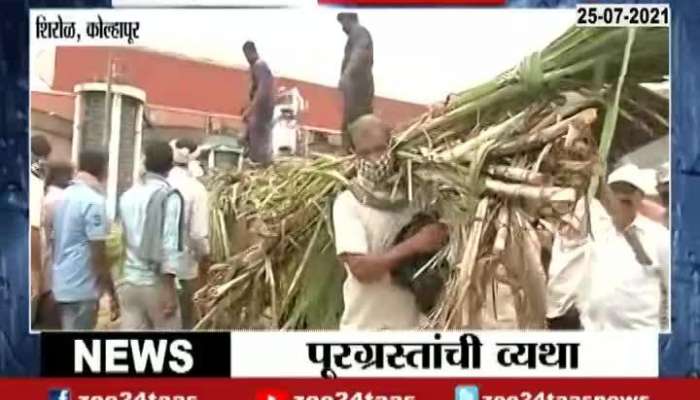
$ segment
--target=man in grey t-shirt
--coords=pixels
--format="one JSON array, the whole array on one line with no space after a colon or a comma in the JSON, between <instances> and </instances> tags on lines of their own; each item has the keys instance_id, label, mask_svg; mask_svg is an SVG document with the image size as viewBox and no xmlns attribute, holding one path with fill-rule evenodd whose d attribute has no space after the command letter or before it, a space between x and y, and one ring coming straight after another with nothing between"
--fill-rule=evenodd
<instances>
[{"instance_id":1,"label":"man in grey t-shirt","mask_svg":"<svg viewBox=\"0 0 700 400\"><path fill-rule=\"evenodd\" d=\"M344 149L349 152L353 145L348 128L357 118L373 112L374 86L372 67L373 67L373 42L369 31L359 23L357 13L338 13L337 19L348 38L345 48L341 69L341 77L339 83L339 88L343 96L343 117L341 129Z\"/></svg>"},{"instance_id":2,"label":"man in grey t-shirt","mask_svg":"<svg viewBox=\"0 0 700 400\"><path fill-rule=\"evenodd\" d=\"M249 156L251 161L263 165L270 164L272 155L271 133L275 99L274 88L274 78L268 65L260 57L254 43L249 41L243 45L243 51L250 66L251 83L250 98L250 103L242 118L246 124L246 137L248 144Z\"/></svg>"}]
</instances>

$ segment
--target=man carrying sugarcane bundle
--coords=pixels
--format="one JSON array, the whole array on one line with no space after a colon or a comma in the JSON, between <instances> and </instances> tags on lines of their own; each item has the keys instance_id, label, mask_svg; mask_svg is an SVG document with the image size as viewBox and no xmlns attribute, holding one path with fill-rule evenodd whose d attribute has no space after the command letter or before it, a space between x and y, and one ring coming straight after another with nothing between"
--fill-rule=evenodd
<instances>
[{"instance_id":1,"label":"man carrying sugarcane bundle","mask_svg":"<svg viewBox=\"0 0 700 400\"><path fill-rule=\"evenodd\" d=\"M333 218L336 252L341 263L349 273L342 287L345 307L339 329L359 330L414 329L419 327L420 314L414 294L406 288L399 285L392 279L391 272L405 265L420 256L433 253L443 247L447 238L447 229L442 223L431 223L423 226L417 233L396 245L393 240L421 209L419 205L409 202L405 189L393 190L401 177L396 167L390 147L391 132L378 117L367 115L359 118L349 128L357 159L357 174L348 190L339 194L333 205Z\"/></svg>"},{"instance_id":2,"label":"man carrying sugarcane bundle","mask_svg":"<svg viewBox=\"0 0 700 400\"><path fill-rule=\"evenodd\" d=\"M371 36L368 30L360 24L357 13L338 13L337 19L348 37L343 58L339 86L343 99L342 142L344 150L348 152L351 150L353 143L348 132L348 128L351 123L362 115L371 114L373 110L374 86L372 69L373 63L373 44Z\"/></svg>"},{"instance_id":3,"label":"man carrying sugarcane bundle","mask_svg":"<svg viewBox=\"0 0 700 400\"><path fill-rule=\"evenodd\" d=\"M243 114L243 120L246 124L246 139L248 147L249 158L255 163L265 166L271 162L272 155L271 130L275 102L274 83L274 78L268 65L260 57L253 41L247 41L243 47L243 52L250 66L251 85L250 96L250 104Z\"/></svg>"},{"instance_id":4,"label":"man carrying sugarcane bundle","mask_svg":"<svg viewBox=\"0 0 700 400\"><path fill-rule=\"evenodd\" d=\"M577 329L577 321L575 310L580 310L580 323L585 330L633 329L658 329L664 327L665 303L663 296L668 281L669 233L665 227L641 215L639 211L644 197L643 175L638 168L632 165L626 165L616 170L609 176L607 185L601 185L601 202L591 201L589 216L585 216L584 205L580 202L575 213L581 223L575 234L561 229L553 247L548 286L548 318L551 329Z\"/></svg>"}]
</instances>

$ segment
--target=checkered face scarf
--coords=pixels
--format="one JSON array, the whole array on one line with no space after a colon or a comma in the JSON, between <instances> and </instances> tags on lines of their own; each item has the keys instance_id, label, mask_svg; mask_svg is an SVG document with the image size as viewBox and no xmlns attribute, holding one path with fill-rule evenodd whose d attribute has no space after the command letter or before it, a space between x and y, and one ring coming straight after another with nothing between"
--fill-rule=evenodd
<instances>
[{"instance_id":1,"label":"checkered face scarf","mask_svg":"<svg viewBox=\"0 0 700 400\"><path fill-rule=\"evenodd\" d=\"M375 185L380 185L385 182L395 173L394 163L394 159L391 152L387 151L376 161L370 161L362 158L358 158L357 163L357 170L358 176L362 177L365 180Z\"/></svg>"},{"instance_id":2,"label":"checkered face scarf","mask_svg":"<svg viewBox=\"0 0 700 400\"><path fill-rule=\"evenodd\" d=\"M388 151L384 154L376 161L371 161L360 158L356 160L357 175L350 186L350 189L356 198L362 203L375 208L384 209L394 209L403 207L408 204L405 188L401 183L401 171L397 170L395 162L392 153Z\"/></svg>"}]
</instances>

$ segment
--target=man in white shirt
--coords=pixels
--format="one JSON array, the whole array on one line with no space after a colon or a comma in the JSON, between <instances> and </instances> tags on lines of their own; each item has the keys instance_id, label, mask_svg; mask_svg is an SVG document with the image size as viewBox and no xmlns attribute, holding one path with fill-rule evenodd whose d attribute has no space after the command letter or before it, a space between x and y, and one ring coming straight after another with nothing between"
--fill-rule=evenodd
<instances>
[{"instance_id":1,"label":"man in white shirt","mask_svg":"<svg viewBox=\"0 0 700 400\"><path fill-rule=\"evenodd\" d=\"M32 307L33 315L37 312L40 307L42 291L43 284L42 261L41 234L41 212L44 193L44 165L51 152L51 146L47 139L42 135L35 135L31 137L31 168L30 179L29 208L31 232L31 257L30 261L31 269L31 289Z\"/></svg>"},{"instance_id":2,"label":"man in white shirt","mask_svg":"<svg viewBox=\"0 0 700 400\"><path fill-rule=\"evenodd\" d=\"M580 203L572 220L583 222L576 226L567 226L558 233L553 249L548 286L548 320L560 318L575 306L580 312L583 329L590 330L633 329L650 329L659 330L662 326L662 292L668 281L670 238L668 230L661 225L641 215L639 209L644 196L638 167L627 165L613 172L608 179L608 186L603 186L603 204L593 201L590 208L590 231Z\"/></svg>"},{"instance_id":3,"label":"man in white shirt","mask_svg":"<svg viewBox=\"0 0 700 400\"><path fill-rule=\"evenodd\" d=\"M43 197L41 215L41 232L42 266L40 297L35 323L35 329L44 330L52 329L56 330L61 329L60 313L52 292L52 280L53 252L55 235L53 221L56 209L62 201L64 192L69 185L73 177L73 166L67 162L54 161L46 164L45 171L45 192Z\"/></svg>"},{"instance_id":4,"label":"man in white shirt","mask_svg":"<svg viewBox=\"0 0 700 400\"><path fill-rule=\"evenodd\" d=\"M183 257L181 258L177 276L180 287L179 297L183 322L183 329L193 329L196 318L194 310L193 297L198 287L199 265L205 261L209 254L209 215L208 194L203 184L193 176L188 166L196 153L196 145L193 141L186 139L180 139L169 142L173 152L174 166L169 173L168 182L183 195L184 203L184 226Z\"/></svg>"},{"instance_id":5,"label":"man in white shirt","mask_svg":"<svg viewBox=\"0 0 700 400\"><path fill-rule=\"evenodd\" d=\"M390 149L390 132L376 116L365 115L351 125L350 131L357 158L357 176L347 190L339 194L333 205L333 218L336 252L340 261L349 273L342 288L345 306L339 329L349 330L415 329L419 327L419 313L415 297L411 291L399 285L392 279L391 271L404 265L419 256L433 253L443 246L447 238L447 232L444 225L437 223L426 225L413 236L398 244L392 244L403 227L408 224L419 210L419 206L409 203L404 190L390 190L400 177L397 172Z\"/></svg>"},{"instance_id":6,"label":"man in white shirt","mask_svg":"<svg viewBox=\"0 0 700 400\"><path fill-rule=\"evenodd\" d=\"M551 258L548 272L547 293L547 309L546 313L549 330L578 330L582 329L580 318L580 305L576 298L578 293L590 260L591 249L593 245L593 238L603 238L612 227L612 220L603 206L597 199L592 199L589 205L585 199L581 199L576 205L575 209L567 223L562 223L559 230L555 235L551 252Z\"/></svg>"}]
</instances>

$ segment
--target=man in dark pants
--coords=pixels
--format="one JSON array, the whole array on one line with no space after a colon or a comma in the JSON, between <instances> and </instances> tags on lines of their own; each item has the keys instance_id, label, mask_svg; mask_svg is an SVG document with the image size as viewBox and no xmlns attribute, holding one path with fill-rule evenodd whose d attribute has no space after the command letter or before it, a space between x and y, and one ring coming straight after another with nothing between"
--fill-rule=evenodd
<instances>
[{"instance_id":1,"label":"man in dark pants","mask_svg":"<svg viewBox=\"0 0 700 400\"><path fill-rule=\"evenodd\" d=\"M341 77L339 83L339 88L343 97L343 119L341 128L343 145L344 149L349 152L353 146L348 130L349 125L361 116L373 113L374 84L372 71L373 61L373 44L371 36L368 30L360 24L356 13L339 13L337 19L348 38L345 48L345 52L341 70Z\"/></svg>"},{"instance_id":2,"label":"man in dark pants","mask_svg":"<svg viewBox=\"0 0 700 400\"><path fill-rule=\"evenodd\" d=\"M243 47L243 51L250 66L251 84L249 108L243 113L243 119L246 124L246 138L249 150L250 161L263 165L270 164L272 156L271 133L274 104L274 78L269 67L259 56L255 44L249 40Z\"/></svg>"}]
</instances>

